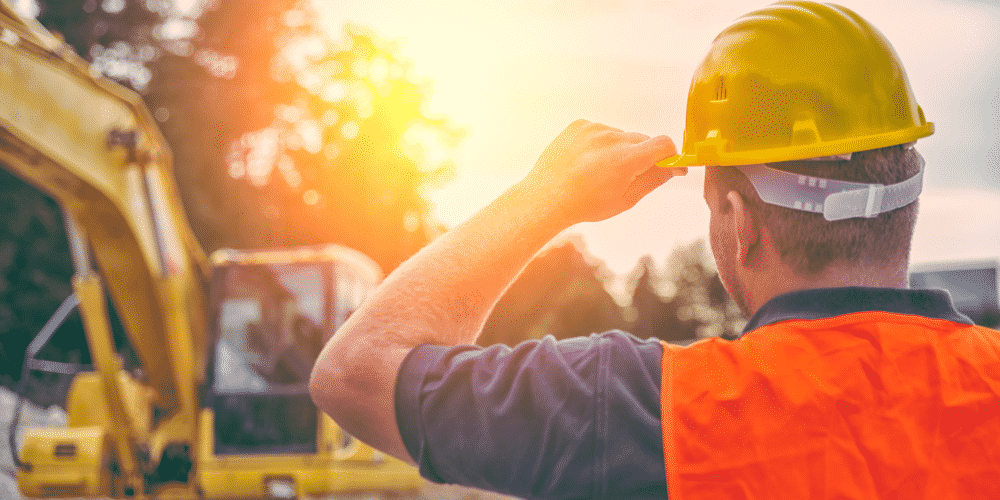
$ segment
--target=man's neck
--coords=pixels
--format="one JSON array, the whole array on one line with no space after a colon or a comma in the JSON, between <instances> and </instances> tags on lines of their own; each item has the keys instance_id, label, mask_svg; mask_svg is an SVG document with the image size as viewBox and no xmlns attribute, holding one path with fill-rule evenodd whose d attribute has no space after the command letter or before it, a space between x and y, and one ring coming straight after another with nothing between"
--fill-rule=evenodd
<instances>
[{"instance_id":1,"label":"man's neck","mask_svg":"<svg viewBox=\"0 0 1000 500\"><path fill-rule=\"evenodd\" d=\"M839 262L830 265L817 275L805 276L797 273L785 265L765 276L755 276L745 282L748 287L747 305L751 316L764 304L775 296L800 290L847 287L853 286L883 288L908 288L907 264L886 264L871 266L861 266Z\"/></svg>"}]
</instances>

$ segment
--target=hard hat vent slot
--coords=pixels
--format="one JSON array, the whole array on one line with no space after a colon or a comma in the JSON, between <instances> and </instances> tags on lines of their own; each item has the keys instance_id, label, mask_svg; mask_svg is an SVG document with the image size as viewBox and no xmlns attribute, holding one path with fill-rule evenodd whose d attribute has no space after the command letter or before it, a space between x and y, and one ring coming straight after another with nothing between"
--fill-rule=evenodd
<instances>
[{"instance_id":1,"label":"hard hat vent slot","mask_svg":"<svg viewBox=\"0 0 1000 500\"><path fill-rule=\"evenodd\" d=\"M720 76L715 87L715 98L712 102L719 102L727 100L727 89L724 76Z\"/></svg>"}]
</instances>

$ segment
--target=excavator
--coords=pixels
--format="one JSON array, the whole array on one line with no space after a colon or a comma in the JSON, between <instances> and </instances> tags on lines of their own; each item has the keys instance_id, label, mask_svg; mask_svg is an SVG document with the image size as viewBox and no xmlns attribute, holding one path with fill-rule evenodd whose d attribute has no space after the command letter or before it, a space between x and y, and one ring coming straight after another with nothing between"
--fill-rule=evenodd
<instances>
[{"instance_id":1,"label":"excavator","mask_svg":"<svg viewBox=\"0 0 1000 500\"><path fill-rule=\"evenodd\" d=\"M380 267L362 253L337 245L261 250L220 250L207 257L188 225L174 179L170 149L138 95L91 72L86 62L34 20L23 18L4 0L0 4L0 154L0 165L57 201L64 216L74 269L73 292L29 347L22 380L29 369L74 374L67 400L67 426L24 429L19 452L14 444L14 422L9 438L18 470L17 485L25 497L175 499L326 497L344 492L366 491L398 496L419 490L422 481L415 469L352 438L313 405L307 392L308 375L321 347L382 278ZM35 359L34 355L74 307L80 311L92 362L86 366ZM115 331L124 331L128 350L115 341Z\"/></svg>"}]
</instances>

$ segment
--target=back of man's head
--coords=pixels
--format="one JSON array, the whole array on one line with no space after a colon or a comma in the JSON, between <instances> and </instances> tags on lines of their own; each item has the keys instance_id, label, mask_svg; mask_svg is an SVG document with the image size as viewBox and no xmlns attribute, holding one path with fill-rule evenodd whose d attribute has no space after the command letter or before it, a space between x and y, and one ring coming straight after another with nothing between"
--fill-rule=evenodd
<instances>
[{"instance_id":1,"label":"back of man's head","mask_svg":"<svg viewBox=\"0 0 1000 500\"><path fill-rule=\"evenodd\" d=\"M801 276L816 276L833 264L849 267L877 268L907 263L918 206L917 202L868 218L859 217L833 221L826 220L823 214L792 209L763 202L752 184L740 170L730 167L710 167L716 169L712 176L712 189L721 195L734 189L743 197L758 223L770 232L784 264ZM918 174L921 168L921 161L918 153L907 144L854 153L849 160L833 161L791 161L769 164L771 168L812 177L885 185L900 183Z\"/></svg>"},{"instance_id":2,"label":"back of man's head","mask_svg":"<svg viewBox=\"0 0 1000 500\"><path fill-rule=\"evenodd\" d=\"M716 191L739 191L759 223L770 232L782 262L800 276L815 277L834 263L844 267L906 267L922 179L922 161L912 146L917 139L933 134L933 124L926 120L907 79L902 63L887 39L870 23L848 8L804 0L785 0L739 17L718 35L694 74L689 92L682 154L657 163L663 167L703 165L715 170L710 177Z\"/></svg>"}]
</instances>

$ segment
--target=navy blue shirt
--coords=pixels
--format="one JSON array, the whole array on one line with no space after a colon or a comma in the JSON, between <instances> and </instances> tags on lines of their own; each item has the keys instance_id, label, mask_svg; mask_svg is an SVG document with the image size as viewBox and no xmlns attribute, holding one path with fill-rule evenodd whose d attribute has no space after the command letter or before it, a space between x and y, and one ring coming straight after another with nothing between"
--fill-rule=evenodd
<instances>
[{"instance_id":1,"label":"navy blue shirt","mask_svg":"<svg viewBox=\"0 0 1000 500\"><path fill-rule=\"evenodd\" d=\"M558 341L552 337L524 342L513 348L497 345L491 347L422 345L412 350L402 364L396 386L395 402L398 426L407 449L426 479L482 488L526 498L667 498L667 491L660 420L661 346L658 340L640 340L622 331L611 332ZM968 324L973 322L953 308L947 291L874 289L852 287L801 291L775 297L756 312L743 332L788 319L817 319L864 311L881 311L917 315Z\"/></svg>"}]
</instances>

